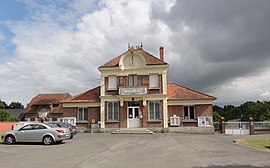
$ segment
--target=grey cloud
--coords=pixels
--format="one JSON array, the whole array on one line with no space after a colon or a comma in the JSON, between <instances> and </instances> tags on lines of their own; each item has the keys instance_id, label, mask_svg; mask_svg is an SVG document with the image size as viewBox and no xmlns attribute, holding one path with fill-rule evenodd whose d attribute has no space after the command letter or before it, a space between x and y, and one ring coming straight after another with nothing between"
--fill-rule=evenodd
<instances>
[{"instance_id":1,"label":"grey cloud","mask_svg":"<svg viewBox=\"0 0 270 168\"><path fill-rule=\"evenodd\" d=\"M168 13L158 8L159 4L155 3L151 4L153 9L151 15L153 19L159 19L168 25L173 32L173 36L169 39L174 47L174 51L181 58L182 62L175 63L171 65L171 71L179 73L181 77L170 75L170 79L187 85L193 87L207 90L211 87L219 85L234 78L249 75L263 71L265 67L268 67L270 59L270 16L270 1L264 0L260 1L254 0L225 0L227 1L206 0L202 1L198 0L192 0L188 1L177 1ZM183 32L183 26L188 26L191 31L187 33ZM175 62L175 59L170 58L169 62ZM199 63L196 59L200 59ZM195 53L196 56L191 55Z\"/></svg>"}]
</instances>

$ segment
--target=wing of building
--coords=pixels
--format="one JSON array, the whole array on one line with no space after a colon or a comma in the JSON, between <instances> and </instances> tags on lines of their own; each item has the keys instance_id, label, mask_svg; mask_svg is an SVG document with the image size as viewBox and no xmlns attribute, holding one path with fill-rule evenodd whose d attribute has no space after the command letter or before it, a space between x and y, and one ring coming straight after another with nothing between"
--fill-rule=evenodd
<instances>
[{"instance_id":1,"label":"wing of building","mask_svg":"<svg viewBox=\"0 0 270 168\"><path fill-rule=\"evenodd\" d=\"M160 46L160 56L156 57L144 50L142 46L137 48L129 47L127 51L107 62L99 67L101 81L99 86L89 90L77 96L67 99L60 100L63 108L63 113L59 119L63 120L72 118L76 120L77 127L88 129L91 127L91 124L98 124L103 132L110 132L120 128L146 128L161 131L163 131L171 127L203 127L212 126L212 103L217 98L191 89L175 83L167 83L169 64L164 61L164 48Z\"/></svg>"}]
</instances>

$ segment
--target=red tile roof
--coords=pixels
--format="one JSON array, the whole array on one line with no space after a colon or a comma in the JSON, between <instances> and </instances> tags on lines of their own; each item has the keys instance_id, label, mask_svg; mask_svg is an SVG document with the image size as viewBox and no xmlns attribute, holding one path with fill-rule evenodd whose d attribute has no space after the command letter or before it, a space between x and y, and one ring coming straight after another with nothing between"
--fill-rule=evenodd
<instances>
[{"instance_id":1,"label":"red tile roof","mask_svg":"<svg viewBox=\"0 0 270 168\"><path fill-rule=\"evenodd\" d=\"M95 88L87 91L81 94L76 96L71 99L67 99L61 102L100 102L100 86L99 86Z\"/></svg>"},{"instance_id":2,"label":"red tile roof","mask_svg":"<svg viewBox=\"0 0 270 168\"><path fill-rule=\"evenodd\" d=\"M146 64L147 65L160 65L167 64L167 63L163 61L158 58L147 52L141 48L137 48L132 51L134 51L140 54L145 58ZM105 65L100 66L100 68L105 67L114 67L119 66L119 62L122 56L129 52L130 51L127 51L125 52L111 60L104 64Z\"/></svg>"},{"instance_id":3,"label":"red tile roof","mask_svg":"<svg viewBox=\"0 0 270 168\"><path fill-rule=\"evenodd\" d=\"M202 100L215 100L216 98L212 96L202 93L180 85L175 83L168 83L167 86L168 100Z\"/></svg>"},{"instance_id":4,"label":"red tile roof","mask_svg":"<svg viewBox=\"0 0 270 168\"><path fill-rule=\"evenodd\" d=\"M54 104L55 105L59 105L61 100L67 99L71 97L73 97L68 93L61 93L59 94L40 94L34 97L27 106L24 111L24 113L37 113L37 108L33 107L36 106L49 106Z\"/></svg>"}]
</instances>

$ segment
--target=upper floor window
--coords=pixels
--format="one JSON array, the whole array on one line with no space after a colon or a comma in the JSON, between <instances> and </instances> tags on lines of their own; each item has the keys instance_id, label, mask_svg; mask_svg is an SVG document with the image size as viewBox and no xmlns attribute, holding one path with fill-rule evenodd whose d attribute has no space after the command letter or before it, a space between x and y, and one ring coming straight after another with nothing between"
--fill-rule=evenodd
<instances>
[{"instance_id":1,"label":"upper floor window","mask_svg":"<svg viewBox=\"0 0 270 168\"><path fill-rule=\"evenodd\" d=\"M152 88L158 88L159 87L158 74L150 74L149 77L149 87Z\"/></svg>"},{"instance_id":2,"label":"upper floor window","mask_svg":"<svg viewBox=\"0 0 270 168\"><path fill-rule=\"evenodd\" d=\"M88 108L79 108L78 110L78 114L77 118L79 118L76 120L83 121L87 121L88 119Z\"/></svg>"},{"instance_id":3,"label":"upper floor window","mask_svg":"<svg viewBox=\"0 0 270 168\"><path fill-rule=\"evenodd\" d=\"M129 86L137 86L138 84L138 79L137 75L129 75Z\"/></svg>"},{"instance_id":4,"label":"upper floor window","mask_svg":"<svg viewBox=\"0 0 270 168\"><path fill-rule=\"evenodd\" d=\"M108 79L108 89L117 89L117 76L109 76Z\"/></svg>"},{"instance_id":5,"label":"upper floor window","mask_svg":"<svg viewBox=\"0 0 270 168\"><path fill-rule=\"evenodd\" d=\"M194 120L195 118L195 110L194 106L184 106L184 119L190 120L188 119Z\"/></svg>"}]
</instances>

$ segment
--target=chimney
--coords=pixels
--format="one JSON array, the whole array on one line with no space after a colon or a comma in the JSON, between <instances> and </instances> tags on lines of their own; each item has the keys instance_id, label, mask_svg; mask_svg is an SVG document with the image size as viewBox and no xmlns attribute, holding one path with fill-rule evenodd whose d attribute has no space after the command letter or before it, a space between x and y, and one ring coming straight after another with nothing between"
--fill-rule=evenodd
<instances>
[{"instance_id":1,"label":"chimney","mask_svg":"<svg viewBox=\"0 0 270 168\"><path fill-rule=\"evenodd\" d=\"M164 47L162 46L161 45L159 51L160 49L160 60L164 61Z\"/></svg>"}]
</instances>

